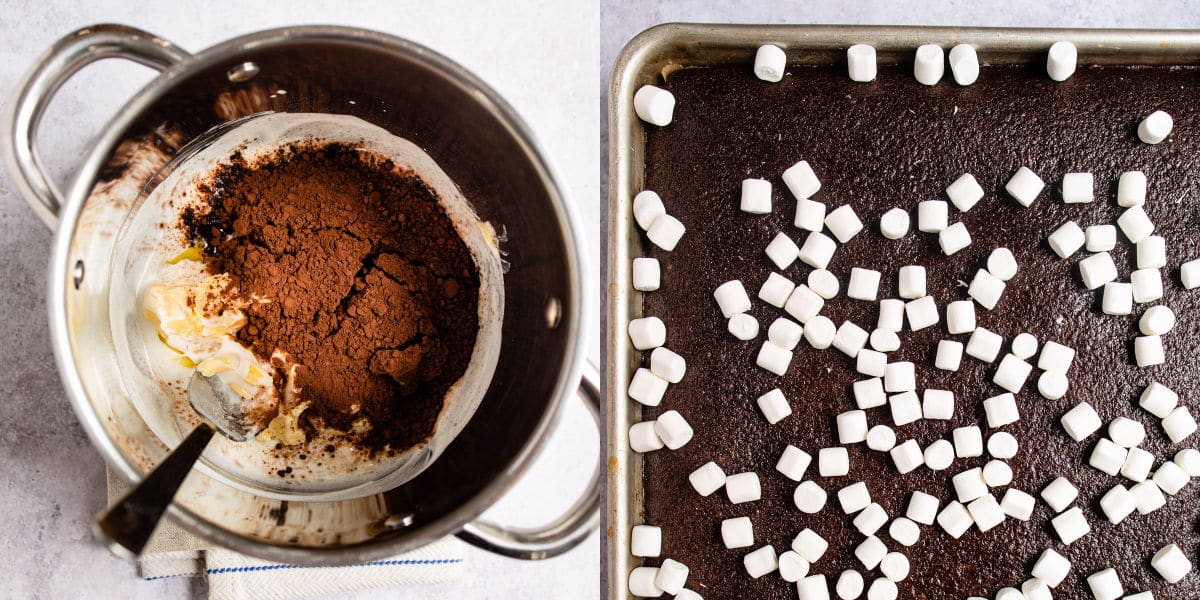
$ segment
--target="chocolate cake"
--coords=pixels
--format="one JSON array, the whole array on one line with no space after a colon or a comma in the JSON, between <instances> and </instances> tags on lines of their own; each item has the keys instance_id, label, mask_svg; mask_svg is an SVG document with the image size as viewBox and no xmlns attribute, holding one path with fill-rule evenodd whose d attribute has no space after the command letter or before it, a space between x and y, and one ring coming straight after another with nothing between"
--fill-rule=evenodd
<instances>
[{"instance_id":1,"label":"chocolate cake","mask_svg":"<svg viewBox=\"0 0 1200 600\"><path fill-rule=\"evenodd\" d=\"M888 360L915 363L918 389L950 389L956 398L954 418L895 427L900 441L915 439L923 448L961 426L978 425L989 435L981 401L1004 391L990 381L997 366L965 356L957 373L932 367L938 340L969 338L946 333L945 305L967 298L966 285L994 248L1009 247L1020 266L994 311L975 307L979 324L1005 337L1002 355L1023 331L1076 349L1065 398L1047 401L1036 392L1037 369L1017 395L1020 421L1002 428L1020 441L1011 486L1035 496L1059 475L1074 483L1092 532L1069 546L1060 542L1049 521L1055 514L1039 497L1029 522L1009 518L986 534L974 527L955 541L937 525L922 526L919 542L907 549L889 538L886 525L878 535L889 548L908 555L912 573L899 584L900 598L941 599L986 596L1028 580L1034 560L1048 547L1069 558L1074 568L1054 593L1055 598L1090 598L1086 576L1114 567L1128 593L1151 589L1155 598L1200 598L1200 572L1170 585L1149 566L1150 556L1172 542L1196 562L1199 485L1188 485L1157 511L1111 525L1099 509L1099 498L1114 485L1133 483L1088 466L1088 457L1104 430L1075 443L1060 425L1061 415L1083 400L1094 406L1105 424L1122 415L1143 423L1149 433L1141 447L1156 455L1156 466L1200 442L1200 434L1173 445L1157 419L1137 404L1147 383L1157 381L1180 393L1180 403L1197 412L1200 292L1182 289L1178 267L1200 255L1200 134L1200 69L1183 67L1081 67L1067 82L1052 82L1042 66L984 66L977 84L961 88L948 77L932 88L914 81L911 65L881 66L875 83L850 82L844 66L793 66L780 84L759 81L748 64L674 71L662 85L678 100L670 126L647 126L645 188L660 193L668 211L689 228L673 252L661 251L643 238L644 254L662 262L662 289L643 294L644 315L661 317L667 326L667 347L687 358L687 375L669 388L660 407L642 409L644 420L677 409L696 431L685 447L644 454L644 523L663 528L662 555L690 566L687 586L709 599L790 599L797 592L775 572L753 580L742 565L745 554L769 543L782 553L802 529L811 528L829 541L829 549L810 571L828 576L830 589L844 569L858 570L870 583L880 572L865 570L853 553L863 538L837 504L836 491L860 480L891 517L902 516L914 489L936 495L944 506L955 497L950 476L988 461L988 457L958 459L944 472L922 467L901 476L887 453L849 444L850 475L820 478L814 458L820 448L838 446L834 416L857 407L849 387L859 376L853 360L833 349L818 351L801 341L785 376L775 376L754 364L769 323L787 313L755 298L758 288L775 268L762 249L781 231L802 243L807 233L792 226L796 203L779 176L801 158L811 163L823 186L814 198L831 208L850 203L867 228L838 249L829 267L841 280L841 291L821 312L838 324L850 320L869 331L875 327L879 303L848 299L844 293L852 266L882 271L879 298L897 298L897 269L922 264L942 318L937 326L900 333L903 344ZM1116 181L1128 170L1144 170L1150 182L1145 209L1168 244L1162 301L1135 306L1132 316L1102 315L1099 291L1085 290L1076 265L1086 250L1062 260L1047 246L1046 237L1066 220L1085 225L1114 223L1121 210L1115 202ZM952 257L940 253L936 235L916 231L915 207L922 200L945 198L944 188L964 173L975 174L986 196L966 214L950 208L950 222L964 222L973 242ZM729 474L752 471L761 477L762 499L733 505L722 491L703 498L690 487L687 475L711 459ZM1168 360L1160 366L1138 368L1131 349L1139 315L1153 303L1174 308L1179 324L1162 339ZM788 443L814 455L807 475L830 494L821 513L805 515L792 503L795 484L774 469ZM747 343L731 337L712 293L719 284L733 279L743 280L762 331ZM754 177L773 182L773 211L767 215L746 214L737 207L741 180ZM1021 207L1003 189L1020 166L1028 166L1048 183L1031 207ZM1139 120L1159 108L1175 117L1175 132L1161 145L1145 145L1135 136ZM1063 204L1058 184L1067 172L1094 172L1096 199L1088 204ZM750 548L726 550L719 531L722 519L750 516L756 541ZM879 235L879 217L893 206L913 210L913 229L895 242ZM754 400L776 386L784 392L794 412L774 426L765 420ZM1136 267L1133 246L1120 233L1113 255L1123 282ZM798 261L781 273L801 284L811 269ZM868 410L869 423L893 425L889 410L885 407Z\"/></svg>"}]
</instances>

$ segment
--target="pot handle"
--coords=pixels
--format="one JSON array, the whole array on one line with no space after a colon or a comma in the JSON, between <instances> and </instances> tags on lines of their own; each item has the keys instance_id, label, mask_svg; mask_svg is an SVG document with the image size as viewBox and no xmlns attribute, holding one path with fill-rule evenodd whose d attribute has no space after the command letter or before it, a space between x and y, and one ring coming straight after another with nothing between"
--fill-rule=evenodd
<instances>
[{"instance_id":1,"label":"pot handle","mask_svg":"<svg viewBox=\"0 0 1200 600\"><path fill-rule=\"evenodd\" d=\"M189 57L189 53L170 42L138 29L114 24L101 24L80 29L61 38L38 60L17 86L3 121L3 147L8 168L18 188L41 219L53 229L64 198L42 166L33 145L45 109L63 83L82 68L94 62L109 58L123 58L161 71Z\"/></svg>"},{"instance_id":2,"label":"pot handle","mask_svg":"<svg viewBox=\"0 0 1200 600\"><path fill-rule=\"evenodd\" d=\"M467 524L456 536L475 546L507 557L531 560L538 560L555 557L572 549L585 540L598 528L602 487L602 468L598 463L585 493L563 516L551 523L541 526L529 528L508 527L480 519ZM599 385L599 369L588 360L585 365L577 395L582 399L599 429L601 395ZM600 461L604 460L604 453L600 452Z\"/></svg>"}]
</instances>

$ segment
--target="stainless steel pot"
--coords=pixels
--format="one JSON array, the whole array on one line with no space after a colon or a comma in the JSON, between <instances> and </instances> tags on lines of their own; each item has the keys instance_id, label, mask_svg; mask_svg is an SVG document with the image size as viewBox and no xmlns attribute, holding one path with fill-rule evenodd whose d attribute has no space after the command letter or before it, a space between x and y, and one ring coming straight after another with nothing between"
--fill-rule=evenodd
<instances>
[{"instance_id":1,"label":"stainless steel pot","mask_svg":"<svg viewBox=\"0 0 1200 600\"><path fill-rule=\"evenodd\" d=\"M3 143L7 164L21 192L55 234L49 277L49 315L55 355L69 399L86 433L111 467L121 478L135 482L169 451L131 407L113 364L115 351L108 315L109 286L116 233L139 190L179 149L214 126L261 111L351 114L418 144L444 169L483 219L498 226L509 269L504 278L505 307L500 356L494 378L475 416L435 463L416 478L384 493L353 500L307 502L272 499L235 488L199 470L192 473L168 513L188 530L218 545L269 560L299 564L347 564L395 554L452 534L483 548L512 557L539 559L561 554L586 539L598 524L601 479L598 465L586 494L565 515L544 527L515 529L476 519L524 473L557 421L564 399L579 394L598 421L599 395L594 367L585 364L581 324L594 314L585 298L579 228L549 165L526 126L496 93L462 67L418 44L379 33L340 27L297 27L263 31L234 39L193 55L152 34L117 25L99 25L74 32L53 45L18 86L4 121ZM104 58L124 58L162 71L101 130L66 194L59 193L39 164L32 142L45 108L59 86L82 67Z\"/></svg>"}]
</instances>

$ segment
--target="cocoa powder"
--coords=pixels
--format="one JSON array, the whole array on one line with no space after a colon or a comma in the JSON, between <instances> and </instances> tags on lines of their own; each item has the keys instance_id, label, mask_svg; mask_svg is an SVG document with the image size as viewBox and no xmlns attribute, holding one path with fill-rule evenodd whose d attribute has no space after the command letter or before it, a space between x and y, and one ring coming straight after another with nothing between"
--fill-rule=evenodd
<instances>
[{"instance_id":1,"label":"cocoa powder","mask_svg":"<svg viewBox=\"0 0 1200 600\"><path fill-rule=\"evenodd\" d=\"M253 165L236 155L202 189L208 205L185 211L181 224L191 237L206 244L205 263L210 272L229 274L239 296L266 301L251 302L239 340L265 361L281 350L288 358L272 362L277 367L295 363L299 401L309 403L299 422L309 432L334 429L360 448L396 452L413 446L431 437L448 387L464 373L475 344L479 279L468 251L430 189L417 176L372 153L341 144L316 144L306 147L288 147ZM276 388L282 395L284 367L276 369Z\"/></svg>"}]
</instances>

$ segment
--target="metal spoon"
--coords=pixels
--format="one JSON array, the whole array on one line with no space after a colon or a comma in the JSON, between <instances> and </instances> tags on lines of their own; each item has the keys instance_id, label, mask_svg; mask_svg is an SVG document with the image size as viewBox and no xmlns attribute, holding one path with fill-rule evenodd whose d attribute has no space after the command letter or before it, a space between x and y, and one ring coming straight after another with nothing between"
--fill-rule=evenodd
<instances>
[{"instance_id":1,"label":"metal spoon","mask_svg":"<svg viewBox=\"0 0 1200 600\"><path fill-rule=\"evenodd\" d=\"M116 553L134 557L141 553L180 486L216 432L236 442L249 441L257 432L244 422L241 406L241 397L217 376L206 377L197 371L192 375L187 388L187 397L191 406L205 420L191 431L173 451L137 485L114 505L98 516L93 527L93 533L98 539L105 540Z\"/></svg>"}]
</instances>

